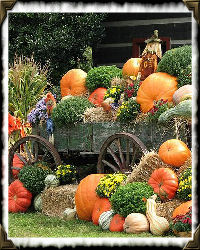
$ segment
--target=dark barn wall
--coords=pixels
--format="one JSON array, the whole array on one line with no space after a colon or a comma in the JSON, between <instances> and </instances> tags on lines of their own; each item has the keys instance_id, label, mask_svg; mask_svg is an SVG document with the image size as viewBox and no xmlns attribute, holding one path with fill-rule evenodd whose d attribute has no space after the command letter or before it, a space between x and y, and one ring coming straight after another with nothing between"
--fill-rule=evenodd
<instances>
[{"instance_id":1,"label":"dark barn wall","mask_svg":"<svg viewBox=\"0 0 200 250\"><path fill-rule=\"evenodd\" d=\"M105 29L105 36L101 43L97 45L97 48L95 48L93 53L94 61L94 66L105 65L115 65L121 68L126 61L133 56L133 38L148 38L152 35L154 30L157 29L159 32L159 37L169 37L171 41L171 48L173 48L185 45L191 45L192 29L192 22L191 13L109 13L104 23Z\"/></svg>"}]
</instances>

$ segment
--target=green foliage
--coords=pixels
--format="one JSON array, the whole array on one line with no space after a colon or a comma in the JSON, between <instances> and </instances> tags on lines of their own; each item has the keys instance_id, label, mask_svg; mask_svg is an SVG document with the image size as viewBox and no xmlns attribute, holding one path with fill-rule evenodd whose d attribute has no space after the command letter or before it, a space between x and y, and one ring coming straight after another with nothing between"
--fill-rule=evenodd
<instances>
[{"instance_id":1,"label":"green foliage","mask_svg":"<svg viewBox=\"0 0 200 250\"><path fill-rule=\"evenodd\" d=\"M120 186L116 191L111 197L110 199L112 207L112 208L116 214L117 213L121 215L122 216L127 217L128 214L133 213L140 213L145 214L146 212L146 204L143 200L143 197L147 199L154 194L152 187L147 184L148 183L142 182L132 182L134 183L129 183L123 186Z\"/></svg>"},{"instance_id":2,"label":"green foliage","mask_svg":"<svg viewBox=\"0 0 200 250\"><path fill-rule=\"evenodd\" d=\"M103 66L95 67L90 70L89 71L87 75L86 82L86 86L90 92L92 92L96 89L100 87L102 87L109 88L112 78L117 77L122 78L122 70L118 68L114 65L110 66Z\"/></svg>"},{"instance_id":3,"label":"green foliage","mask_svg":"<svg viewBox=\"0 0 200 250\"><path fill-rule=\"evenodd\" d=\"M168 102L169 101L165 100L161 99L162 100L155 101L154 104L153 108L149 111L147 113L147 121L152 122L157 122L159 118L159 116L167 110L169 109Z\"/></svg>"},{"instance_id":4,"label":"green foliage","mask_svg":"<svg viewBox=\"0 0 200 250\"><path fill-rule=\"evenodd\" d=\"M47 175L52 173L52 170L47 167L46 164L43 168L42 165L35 164L33 165L25 165L20 171L18 177L19 179L30 192L34 195L36 195L43 191L45 187L45 185L44 181Z\"/></svg>"},{"instance_id":5,"label":"green foliage","mask_svg":"<svg viewBox=\"0 0 200 250\"><path fill-rule=\"evenodd\" d=\"M76 167L72 165L68 165L70 164L66 165L59 165L56 170L55 172L56 176L59 180L61 185L69 184L74 182L76 180L77 174Z\"/></svg>"},{"instance_id":6,"label":"green foliage","mask_svg":"<svg viewBox=\"0 0 200 250\"><path fill-rule=\"evenodd\" d=\"M127 177L125 174L119 173L115 173L113 174L108 174L101 178L98 185L97 184L96 192L99 197L101 197L110 198L120 185Z\"/></svg>"},{"instance_id":7,"label":"green foliage","mask_svg":"<svg viewBox=\"0 0 200 250\"><path fill-rule=\"evenodd\" d=\"M93 107L93 105L88 99L84 97L74 96L75 97L70 97L64 100L57 104L52 113L52 118L53 122L59 126L73 124L79 122L81 122L83 119L83 115L86 109L92 107Z\"/></svg>"},{"instance_id":8,"label":"green foliage","mask_svg":"<svg viewBox=\"0 0 200 250\"><path fill-rule=\"evenodd\" d=\"M140 110L140 106L136 101L134 98L130 98L128 101L124 101L120 107L118 108L117 115L117 120L118 120L122 123L126 123L134 120L137 116Z\"/></svg>"},{"instance_id":9,"label":"green foliage","mask_svg":"<svg viewBox=\"0 0 200 250\"><path fill-rule=\"evenodd\" d=\"M184 200L187 201L192 199L192 171L191 167L189 167L180 175L179 180L179 187L177 191L177 196L180 200Z\"/></svg>"},{"instance_id":10,"label":"green foliage","mask_svg":"<svg viewBox=\"0 0 200 250\"><path fill-rule=\"evenodd\" d=\"M22 55L30 57L34 53L35 60L43 65L48 62L50 71L49 70L48 78L54 85L58 85L61 78L68 70L82 66L87 62L86 70L90 68L91 60L87 47L94 47L103 38L104 32L104 27L101 25L106 15L105 13L10 13L9 18L9 59L12 61L15 55Z\"/></svg>"},{"instance_id":11,"label":"green foliage","mask_svg":"<svg viewBox=\"0 0 200 250\"><path fill-rule=\"evenodd\" d=\"M192 47L188 45L176 48L166 51L158 65L157 71L160 72L165 72L173 76L177 77L178 81L178 87L180 87L187 84L192 84L192 77L191 79L192 73Z\"/></svg>"},{"instance_id":12,"label":"green foliage","mask_svg":"<svg viewBox=\"0 0 200 250\"><path fill-rule=\"evenodd\" d=\"M42 68L37 64L35 62L33 58L27 58L19 57L21 58L16 58L12 66L10 66L8 75L9 105L9 111L13 113L18 117L25 121L27 120L27 115L33 107L34 107L41 97L45 88L48 86L47 79L47 68Z\"/></svg>"}]
</instances>

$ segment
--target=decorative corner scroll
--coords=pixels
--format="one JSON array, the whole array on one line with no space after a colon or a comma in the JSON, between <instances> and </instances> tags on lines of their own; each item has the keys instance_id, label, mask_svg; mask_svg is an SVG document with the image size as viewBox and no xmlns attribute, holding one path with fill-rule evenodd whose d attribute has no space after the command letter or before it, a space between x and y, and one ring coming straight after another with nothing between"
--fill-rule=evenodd
<instances>
[{"instance_id":1,"label":"decorative corner scroll","mask_svg":"<svg viewBox=\"0 0 200 250\"><path fill-rule=\"evenodd\" d=\"M195 250L200 249L200 226L199 224L194 234L193 239L192 241L189 241L183 249L184 250Z\"/></svg>"},{"instance_id":2,"label":"decorative corner scroll","mask_svg":"<svg viewBox=\"0 0 200 250\"><path fill-rule=\"evenodd\" d=\"M13 243L12 241L7 239L7 235L1 224L0 225L0 249L4 250L7 249L11 250L13 249L17 250L17 249Z\"/></svg>"},{"instance_id":3,"label":"decorative corner scroll","mask_svg":"<svg viewBox=\"0 0 200 250\"><path fill-rule=\"evenodd\" d=\"M200 0L182 0L183 2L189 10L193 11L193 13L194 17L199 25L200 25Z\"/></svg>"},{"instance_id":4,"label":"decorative corner scroll","mask_svg":"<svg viewBox=\"0 0 200 250\"><path fill-rule=\"evenodd\" d=\"M0 3L0 24L2 24L5 19L7 15L7 10L11 10L16 2L18 0L1 0Z\"/></svg>"}]
</instances>

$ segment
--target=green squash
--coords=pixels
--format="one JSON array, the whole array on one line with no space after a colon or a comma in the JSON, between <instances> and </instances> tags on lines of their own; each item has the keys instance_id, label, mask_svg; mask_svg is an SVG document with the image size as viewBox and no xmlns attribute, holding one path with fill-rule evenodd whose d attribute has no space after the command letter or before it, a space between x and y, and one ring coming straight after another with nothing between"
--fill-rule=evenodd
<instances>
[{"instance_id":1,"label":"green squash","mask_svg":"<svg viewBox=\"0 0 200 250\"><path fill-rule=\"evenodd\" d=\"M45 188L54 187L60 186L59 185L60 183L56 176L52 174L48 174L50 175L47 175L44 181L45 184Z\"/></svg>"},{"instance_id":2,"label":"green squash","mask_svg":"<svg viewBox=\"0 0 200 250\"><path fill-rule=\"evenodd\" d=\"M36 197L35 195L34 202L33 201L34 204L34 209L39 212L43 211L42 210L42 193L38 194Z\"/></svg>"},{"instance_id":3,"label":"green squash","mask_svg":"<svg viewBox=\"0 0 200 250\"><path fill-rule=\"evenodd\" d=\"M100 227L104 230L108 230L110 225L110 223L114 215L114 211L112 210L108 210L110 211L106 211L101 214L98 221Z\"/></svg>"}]
</instances>

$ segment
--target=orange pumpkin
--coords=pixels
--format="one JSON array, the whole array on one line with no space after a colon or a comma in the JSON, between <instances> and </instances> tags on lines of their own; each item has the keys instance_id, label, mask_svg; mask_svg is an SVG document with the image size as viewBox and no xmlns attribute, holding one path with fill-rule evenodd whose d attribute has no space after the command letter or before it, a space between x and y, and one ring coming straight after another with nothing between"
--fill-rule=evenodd
<instances>
[{"instance_id":1,"label":"orange pumpkin","mask_svg":"<svg viewBox=\"0 0 200 250\"><path fill-rule=\"evenodd\" d=\"M180 205L174 209L172 216L172 218L174 218L178 215L185 215L189 210L189 209L192 205L192 200L185 202Z\"/></svg>"},{"instance_id":2,"label":"orange pumpkin","mask_svg":"<svg viewBox=\"0 0 200 250\"><path fill-rule=\"evenodd\" d=\"M80 69L71 69L64 75L60 81L61 96L63 97L67 95L70 95L77 96L85 94L85 93L87 89L85 85L87 74L87 73Z\"/></svg>"},{"instance_id":3,"label":"orange pumpkin","mask_svg":"<svg viewBox=\"0 0 200 250\"><path fill-rule=\"evenodd\" d=\"M107 90L106 88L101 87L99 88L98 88L91 93L88 99L89 101L95 105L95 106L100 107L103 101L104 101L104 97Z\"/></svg>"},{"instance_id":4,"label":"orange pumpkin","mask_svg":"<svg viewBox=\"0 0 200 250\"><path fill-rule=\"evenodd\" d=\"M159 195L159 196L162 200L175 198L174 197L178 188L178 180L177 176L174 171L168 168L159 168L155 170L154 170L149 179L148 184L153 188L155 193Z\"/></svg>"},{"instance_id":5,"label":"orange pumpkin","mask_svg":"<svg viewBox=\"0 0 200 250\"><path fill-rule=\"evenodd\" d=\"M142 60L142 58L131 58L123 65L122 72L122 73L125 77L125 75L129 76L133 76L137 77L140 66L140 64Z\"/></svg>"},{"instance_id":6,"label":"orange pumpkin","mask_svg":"<svg viewBox=\"0 0 200 250\"><path fill-rule=\"evenodd\" d=\"M97 225L99 224L98 221L100 216L103 212L111 210L111 204L108 198L98 198L95 203L94 206L92 213L92 220L93 224Z\"/></svg>"},{"instance_id":7,"label":"orange pumpkin","mask_svg":"<svg viewBox=\"0 0 200 250\"><path fill-rule=\"evenodd\" d=\"M125 222L125 218L122 216L118 214L115 214L112 219L110 223L109 230L112 232L122 232L124 230L123 226Z\"/></svg>"},{"instance_id":8,"label":"orange pumpkin","mask_svg":"<svg viewBox=\"0 0 200 250\"><path fill-rule=\"evenodd\" d=\"M11 183L8 189L8 211L11 212L17 213L18 212L26 212L28 208L29 208L31 204L32 196L31 192L24 187L22 182L18 180L15 180L15 181Z\"/></svg>"},{"instance_id":9,"label":"orange pumpkin","mask_svg":"<svg viewBox=\"0 0 200 250\"><path fill-rule=\"evenodd\" d=\"M104 176L104 174L90 174L80 181L75 194L75 202L77 214L79 219L90 221L92 220L92 212L94 208L94 205L98 197L95 190L100 180L100 178Z\"/></svg>"},{"instance_id":10,"label":"orange pumpkin","mask_svg":"<svg viewBox=\"0 0 200 250\"><path fill-rule=\"evenodd\" d=\"M168 100L168 102L172 102L173 95L174 93L177 89L177 81L175 77L163 72L158 72L150 75L144 80L138 90L136 100L140 105L141 111L144 113L148 112L149 110L153 108L154 102L155 101L157 101L161 99Z\"/></svg>"},{"instance_id":11,"label":"orange pumpkin","mask_svg":"<svg viewBox=\"0 0 200 250\"><path fill-rule=\"evenodd\" d=\"M14 154L13 161L13 167L12 172L14 179L17 179L18 177L19 171L23 168L24 164L17 155L18 154Z\"/></svg>"},{"instance_id":12,"label":"orange pumpkin","mask_svg":"<svg viewBox=\"0 0 200 250\"><path fill-rule=\"evenodd\" d=\"M185 143L180 140L176 139L171 139L166 141L159 147L158 153L162 161L167 164L177 167L179 167L183 165L188 158L190 158L191 154L191 152L190 150Z\"/></svg>"}]
</instances>

